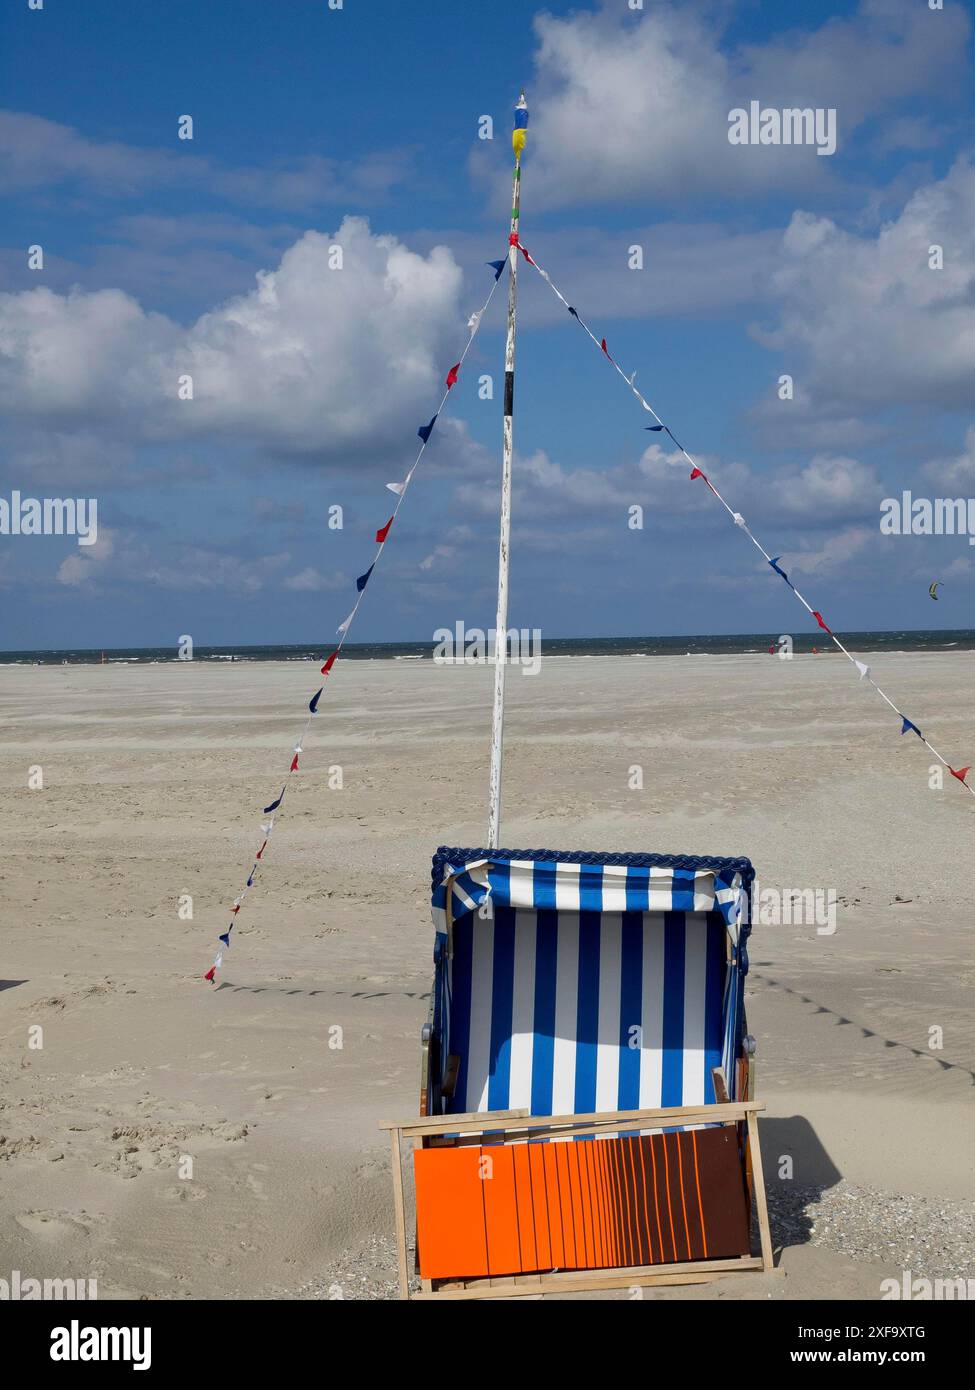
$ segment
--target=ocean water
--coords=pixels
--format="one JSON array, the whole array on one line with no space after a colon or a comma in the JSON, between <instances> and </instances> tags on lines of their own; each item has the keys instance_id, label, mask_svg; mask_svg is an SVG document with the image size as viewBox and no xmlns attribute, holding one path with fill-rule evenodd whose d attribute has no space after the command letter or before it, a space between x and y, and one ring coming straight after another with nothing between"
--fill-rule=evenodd
<instances>
[{"instance_id":1,"label":"ocean water","mask_svg":"<svg viewBox=\"0 0 975 1390\"><path fill-rule=\"evenodd\" d=\"M600 656L637 656L766 653L778 640L779 633L757 634L655 636L615 638L544 638L540 641L543 658L582 658ZM836 634L854 652L975 650L975 629L954 630L913 630L846 632ZM0 651L0 664L99 664L103 658L110 663L154 664L178 661L176 646L117 649L74 649L31 651ZM328 643L251 646L195 646L195 661L317 661L326 656L333 646ZM346 643L341 654L344 660L412 660L433 658L434 642L407 643ZM827 652L839 654L824 634L792 635L796 653Z\"/></svg>"}]
</instances>

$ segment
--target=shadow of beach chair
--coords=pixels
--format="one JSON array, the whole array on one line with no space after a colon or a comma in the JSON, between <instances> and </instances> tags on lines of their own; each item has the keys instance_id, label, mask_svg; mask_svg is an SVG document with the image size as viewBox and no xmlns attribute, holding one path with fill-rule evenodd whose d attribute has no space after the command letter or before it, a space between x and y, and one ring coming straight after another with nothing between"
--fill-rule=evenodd
<instances>
[{"instance_id":1,"label":"shadow of beach chair","mask_svg":"<svg viewBox=\"0 0 975 1390\"><path fill-rule=\"evenodd\" d=\"M413 1139L420 1297L472 1298L694 1282L773 1265L756 1119L743 1002L753 871L748 859L441 848L433 860L435 978L429 1025L424 1030L420 1118L384 1126L391 1134L401 1295L409 1297L402 1140ZM750 1250L749 1223L753 1196L762 1253Z\"/></svg>"}]
</instances>

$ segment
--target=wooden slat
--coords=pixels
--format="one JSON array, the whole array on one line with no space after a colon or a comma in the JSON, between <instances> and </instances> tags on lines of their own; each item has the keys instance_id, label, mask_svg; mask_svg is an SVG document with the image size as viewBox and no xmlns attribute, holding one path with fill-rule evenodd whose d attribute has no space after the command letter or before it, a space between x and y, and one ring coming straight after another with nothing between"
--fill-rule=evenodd
<instances>
[{"instance_id":1,"label":"wooden slat","mask_svg":"<svg viewBox=\"0 0 975 1390\"><path fill-rule=\"evenodd\" d=\"M394 1129L391 1133L391 1157L394 1198L394 1210L400 1297L405 1300L409 1299L409 1279L404 1190L403 1185L401 1143L399 1130Z\"/></svg>"},{"instance_id":2,"label":"wooden slat","mask_svg":"<svg viewBox=\"0 0 975 1390\"><path fill-rule=\"evenodd\" d=\"M666 1127L690 1122L709 1123L738 1122L746 1119L749 1113L764 1111L765 1104L762 1100L723 1104L580 1113L576 1115L544 1116L528 1116L527 1110L437 1117L416 1118L395 1122L382 1122L379 1127L386 1130L398 1129L407 1137L477 1132L519 1130L550 1130L561 1128L572 1134L579 1125L605 1125L616 1121L621 1128ZM509 1123L529 1118L530 1124Z\"/></svg>"},{"instance_id":3,"label":"wooden slat","mask_svg":"<svg viewBox=\"0 0 975 1390\"><path fill-rule=\"evenodd\" d=\"M707 1282L739 1273L762 1271L763 1261L755 1256L741 1258L666 1265L611 1269L604 1271L573 1271L531 1276L516 1276L507 1280L476 1280L444 1283L429 1293L423 1293L418 1297L430 1299L464 1299L507 1298L548 1293L623 1289L633 1286L670 1285Z\"/></svg>"},{"instance_id":4,"label":"wooden slat","mask_svg":"<svg viewBox=\"0 0 975 1390\"><path fill-rule=\"evenodd\" d=\"M749 1112L747 1119L748 1149L750 1155L754 1182L755 1201L760 1237L763 1265L766 1270L772 1270L774 1263L772 1244L768 1216L763 1167L757 1121L753 1113Z\"/></svg>"}]
</instances>

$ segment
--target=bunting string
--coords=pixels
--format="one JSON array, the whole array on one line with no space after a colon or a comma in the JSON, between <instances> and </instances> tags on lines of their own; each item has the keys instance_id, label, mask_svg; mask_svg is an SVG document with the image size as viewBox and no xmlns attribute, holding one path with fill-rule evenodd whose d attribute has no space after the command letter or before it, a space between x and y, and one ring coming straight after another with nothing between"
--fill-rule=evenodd
<instances>
[{"instance_id":1,"label":"bunting string","mask_svg":"<svg viewBox=\"0 0 975 1390\"><path fill-rule=\"evenodd\" d=\"M665 432L691 467L690 481L701 479L735 524L749 539L772 569L785 583L818 626L858 671L860 680L866 680L901 721L901 734L912 732L963 787L975 797L975 787L966 780L971 767L955 769L874 680L869 666L851 653L826 622L821 612L813 608L778 563L782 556L771 556L751 530L742 514L734 510L708 475L702 470L636 386L636 371L628 376L609 351L606 338L598 338L574 306L570 304L547 271L543 269L523 245L515 240L527 263L538 272L572 317L583 329L593 344L607 360L656 423L645 428L652 432Z\"/></svg>"},{"instance_id":2,"label":"bunting string","mask_svg":"<svg viewBox=\"0 0 975 1390\"><path fill-rule=\"evenodd\" d=\"M215 984L216 972L223 966L224 952L231 946L231 936L248 892L254 885L274 827L274 815L284 803L292 778L299 770L299 760L310 725L315 717L331 671L341 654L362 602L370 578L383 553L392 529L440 414L444 411L451 391L455 384L499 283L501 273L507 263L506 258L500 262L486 263L496 272L484 303L468 319L468 339L458 360L449 369L445 378L443 396L432 419L417 430L420 446L403 480L385 485L397 498L391 516L374 534L378 548L371 564L356 580L356 599L350 612L337 629L339 640L319 669L324 681L308 702L308 715L294 745L286 779L279 795L263 808L263 814L270 818L261 824L262 840L244 884L230 908L230 926L217 938L220 944L212 964L202 978Z\"/></svg>"}]
</instances>

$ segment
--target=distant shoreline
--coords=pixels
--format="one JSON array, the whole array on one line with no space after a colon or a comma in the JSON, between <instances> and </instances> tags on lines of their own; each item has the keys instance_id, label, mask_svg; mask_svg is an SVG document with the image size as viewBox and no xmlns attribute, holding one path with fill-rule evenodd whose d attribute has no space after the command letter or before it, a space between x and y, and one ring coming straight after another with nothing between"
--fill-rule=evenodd
<instances>
[{"instance_id":1,"label":"distant shoreline","mask_svg":"<svg viewBox=\"0 0 975 1390\"><path fill-rule=\"evenodd\" d=\"M780 633L609 638L541 638L540 647L542 658L767 654L770 646L777 645ZM0 665L82 665L105 664L166 664L180 661L175 644L166 647L53 649L0 651ZM975 629L943 630L850 631L838 633L849 648L862 652L932 652L975 650ZM214 662L319 661L333 647L328 640L315 644L196 646L193 661ZM436 645L430 641L406 643L347 643L341 652L344 660L431 660ZM791 634L796 654L825 653L833 650L827 639L810 633Z\"/></svg>"}]
</instances>

